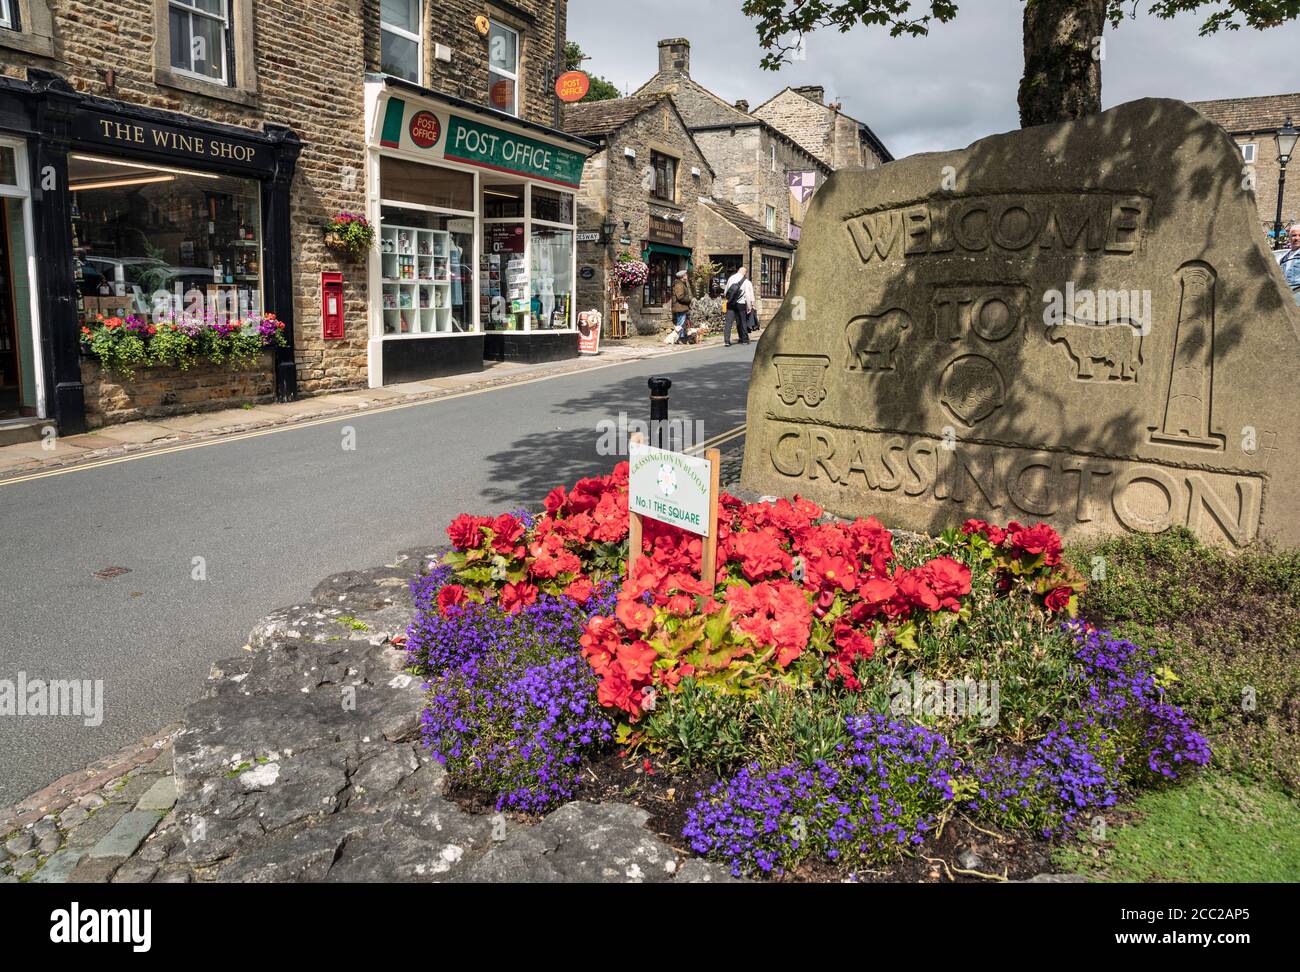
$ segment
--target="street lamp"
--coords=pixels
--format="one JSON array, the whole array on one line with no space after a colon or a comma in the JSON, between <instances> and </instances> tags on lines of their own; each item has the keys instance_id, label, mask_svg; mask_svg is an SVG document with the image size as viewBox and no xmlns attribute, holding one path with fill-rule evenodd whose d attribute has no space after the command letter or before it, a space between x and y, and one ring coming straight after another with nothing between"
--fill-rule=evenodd
<instances>
[{"instance_id":1,"label":"street lamp","mask_svg":"<svg viewBox=\"0 0 1300 972\"><path fill-rule=\"evenodd\" d=\"M1275 215L1274 234L1275 244L1280 245L1282 233L1282 218L1286 168L1300 135L1300 131L1293 127L1291 117L1287 117L1283 127L1274 134L1279 164L1279 176L1277 206Z\"/></svg>"}]
</instances>

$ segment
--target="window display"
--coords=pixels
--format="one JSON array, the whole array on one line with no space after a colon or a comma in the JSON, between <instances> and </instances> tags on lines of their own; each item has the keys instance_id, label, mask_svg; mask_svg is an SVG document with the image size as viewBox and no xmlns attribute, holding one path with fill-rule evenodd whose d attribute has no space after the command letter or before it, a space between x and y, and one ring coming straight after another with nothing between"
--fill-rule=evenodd
<instances>
[{"instance_id":1,"label":"window display","mask_svg":"<svg viewBox=\"0 0 1300 972\"><path fill-rule=\"evenodd\" d=\"M532 231L531 262L532 296L531 303L531 323L533 330L572 328L574 237L573 231L537 226Z\"/></svg>"},{"instance_id":2,"label":"window display","mask_svg":"<svg viewBox=\"0 0 1300 972\"><path fill-rule=\"evenodd\" d=\"M485 226L485 242L480 269L480 314L485 330L525 330L531 310L529 273L526 258L526 238L523 223L490 223Z\"/></svg>"},{"instance_id":3,"label":"window display","mask_svg":"<svg viewBox=\"0 0 1300 972\"><path fill-rule=\"evenodd\" d=\"M384 207L379 239L381 257L383 334L388 335L445 334L472 331L473 243L473 219Z\"/></svg>"},{"instance_id":4,"label":"window display","mask_svg":"<svg viewBox=\"0 0 1300 972\"><path fill-rule=\"evenodd\" d=\"M73 154L68 158L72 240L82 320L104 317L134 317L146 324L167 320L224 321L249 318L262 313L262 248L260 186L258 181L155 165Z\"/></svg>"}]
</instances>

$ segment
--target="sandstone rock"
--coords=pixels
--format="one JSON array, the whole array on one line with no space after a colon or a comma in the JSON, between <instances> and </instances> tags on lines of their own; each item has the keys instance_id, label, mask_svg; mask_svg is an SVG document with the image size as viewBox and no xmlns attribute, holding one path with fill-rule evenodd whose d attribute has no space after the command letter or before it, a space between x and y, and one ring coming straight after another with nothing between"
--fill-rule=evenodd
<instances>
[{"instance_id":1,"label":"sandstone rock","mask_svg":"<svg viewBox=\"0 0 1300 972\"><path fill-rule=\"evenodd\" d=\"M888 525L933 533L969 518L1049 522L1070 539L1129 531L1157 533L1182 524L1214 544L1238 548L1259 537L1300 544L1300 388L1293 376L1300 359L1300 314L1263 239L1253 194L1243 188L1241 152L1223 130L1181 102L1148 99L1083 119L986 138L964 150L915 156L872 170L840 170L820 190L803 225L800 255L785 304L760 341L751 380L743 486L754 492L805 496L844 516L876 514Z\"/></svg>"}]
</instances>

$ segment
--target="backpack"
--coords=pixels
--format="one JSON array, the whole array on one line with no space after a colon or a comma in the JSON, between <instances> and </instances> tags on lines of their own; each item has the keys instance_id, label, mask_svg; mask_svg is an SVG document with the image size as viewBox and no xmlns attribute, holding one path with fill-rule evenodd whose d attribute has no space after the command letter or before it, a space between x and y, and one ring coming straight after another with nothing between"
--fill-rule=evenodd
<instances>
[{"instance_id":1,"label":"backpack","mask_svg":"<svg viewBox=\"0 0 1300 972\"><path fill-rule=\"evenodd\" d=\"M728 288L725 294L725 299L729 305L740 302L743 292L743 281L739 281Z\"/></svg>"}]
</instances>

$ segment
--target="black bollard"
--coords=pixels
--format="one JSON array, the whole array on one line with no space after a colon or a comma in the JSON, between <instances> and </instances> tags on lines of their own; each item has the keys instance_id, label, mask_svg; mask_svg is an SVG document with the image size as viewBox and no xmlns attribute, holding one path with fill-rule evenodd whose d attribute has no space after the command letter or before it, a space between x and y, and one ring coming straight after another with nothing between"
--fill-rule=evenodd
<instances>
[{"instance_id":1,"label":"black bollard","mask_svg":"<svg viewBox=\"0 0 1300 972\"><path fill-rule=\"evenodd\" d=\"M651 443L655 448L668 449L672 444L667 441L668 435L667 431L669 392L673 381L665 377L653 377L648 380L650 392L650 413Z\"/></svg>"}]
</instances>

